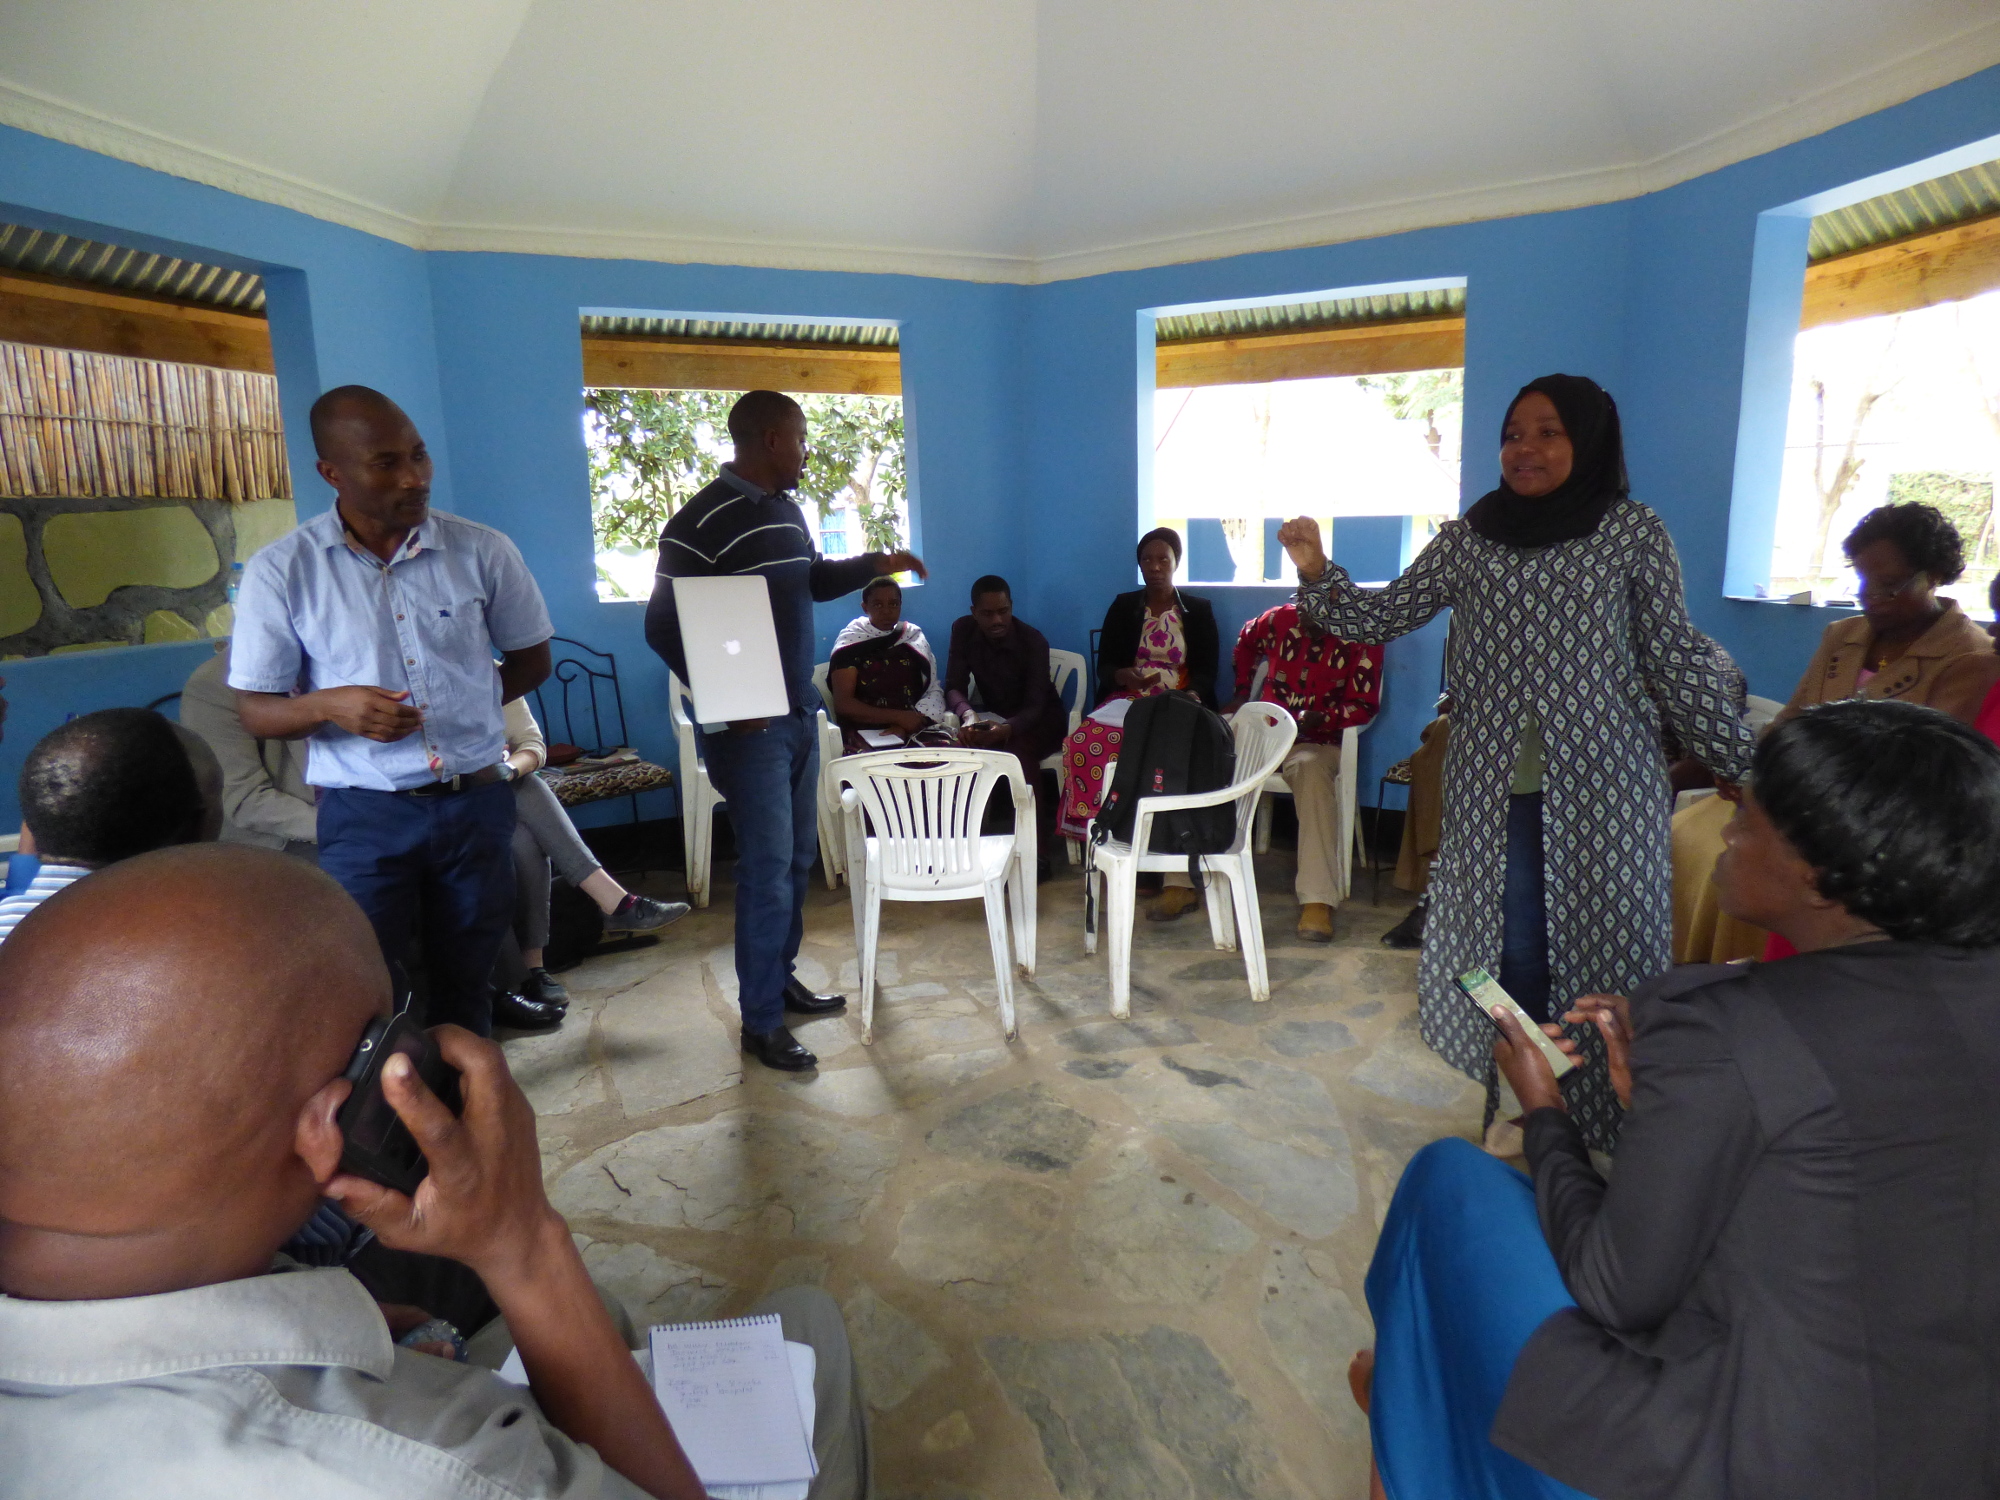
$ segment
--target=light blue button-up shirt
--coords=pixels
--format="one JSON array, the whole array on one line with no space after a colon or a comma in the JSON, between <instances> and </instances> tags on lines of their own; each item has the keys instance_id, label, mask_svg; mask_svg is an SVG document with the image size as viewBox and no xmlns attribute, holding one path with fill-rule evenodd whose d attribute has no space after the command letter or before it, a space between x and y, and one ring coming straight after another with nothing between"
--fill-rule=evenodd
<instances>
[{"instance_id":1,"label":"light blue button-up shirt","mask_svg":"<svg viewBox=\"0 0 2000 1500\"><path fill-rule=\"evenodd\" d=\"M494 529L434 509L388 564L350 542L335 506L259 551L246 566L236 605L228 682L243 691L281 694L359 684L407 691L424 718L419 730L394 743L379 743L326 724L310 736L307 781L320 787L403 790L496 764L506 753L496 654L539 645L554 633L541 593L512 540Z\"/></svg>"}]
</instances>

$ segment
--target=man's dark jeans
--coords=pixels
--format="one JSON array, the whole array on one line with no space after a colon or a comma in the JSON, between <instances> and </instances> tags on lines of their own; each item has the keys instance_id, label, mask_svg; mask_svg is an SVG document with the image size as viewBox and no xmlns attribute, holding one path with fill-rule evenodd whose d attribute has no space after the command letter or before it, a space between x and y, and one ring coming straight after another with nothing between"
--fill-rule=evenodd
<instances>
[{"instance_id":1,"label":"man's dark jeans","mask_svg":"<svg viewBox=\"0 0 2000 1500\"><path fill-rule=\"evenodd\" d=\"M701 734L702 755L712 782L726 802L737 849L736 878L735 959L744 1029L764 1033L784 1023L783 994L802 940L804 904L817 847L818 746L814 718L796 710L753 733L718 732Z\"/></svg>"},{"instance_id":2,"label":"man's dark jeans","mask_svg":"<svg viewBox=\"0 0 2000 1500\"><path fill-rule=\"evenodd\" d=\"M1502 951L1498 983L1537 1021L1549 1020L1550 982L1544 871L1543 798L1540 792L1510 795L1507 819Z\"/></svg>"},{"instance_id":3,"label":"man's dark jeans","mask_svg":"<svg viewBox=\"0 0 2000 1500\"><path fill-rule=\"evenodd\" d=\"M515 819L515 793L506 783L497 782L454 794L426 797L353 788L322 789L318 805L319 863L367 914L387 959L406 962L419 941L429 995L425 1024L454 1023L485 1037L492 1029L490 974L513 912L514 888L511 843Z\"/></svg>"}]
</instances>

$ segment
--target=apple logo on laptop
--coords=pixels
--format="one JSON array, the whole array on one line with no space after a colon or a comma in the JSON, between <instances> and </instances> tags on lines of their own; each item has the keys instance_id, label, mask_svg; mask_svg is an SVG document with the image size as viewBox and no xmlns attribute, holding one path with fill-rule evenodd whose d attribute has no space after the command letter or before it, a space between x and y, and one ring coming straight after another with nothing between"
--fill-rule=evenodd
<instances>
[{"instance_id":1,"label":"apple logo on laptop","mask_svg":"<svg viewBox=\"0 0 2000 1500\"><path fill-rule=\"evenodd\" d=\"M723 642L724 653L734 656L740 654L741 648L740 642L735 639L730 639Z\"/></svg>"}]
</instances>

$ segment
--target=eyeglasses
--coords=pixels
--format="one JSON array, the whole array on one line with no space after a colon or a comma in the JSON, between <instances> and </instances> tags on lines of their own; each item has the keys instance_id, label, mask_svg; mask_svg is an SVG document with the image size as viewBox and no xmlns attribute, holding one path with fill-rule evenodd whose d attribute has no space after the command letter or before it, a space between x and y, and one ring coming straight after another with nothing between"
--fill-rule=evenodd
<instances>
[{"instance_id":1,"label":"eyeglasses","mask_svg":"<svg viewBox=\"0 0 2000 1500\"><path fill-rule=\"evenodd\" d=\"M1890 585L1872 585L1857 572L1854 576L1856 581L1856 599L1864 603L1873 600L1887 602L1901 597L1911 592L1927 581L1928 574L1920 569L1898 584Z\"/></svg>"}]
</instances>

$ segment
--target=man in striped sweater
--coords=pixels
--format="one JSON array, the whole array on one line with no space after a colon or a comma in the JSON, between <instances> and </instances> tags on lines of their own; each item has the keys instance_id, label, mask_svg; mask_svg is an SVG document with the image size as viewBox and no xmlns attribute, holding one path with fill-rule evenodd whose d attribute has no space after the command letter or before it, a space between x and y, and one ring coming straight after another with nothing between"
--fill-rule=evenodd
<instances>
[{"instance_id":1,"label":"man in striped sweater","mask_svg":"<svg viewBox=\"0 0 2000 1500\"><path fill-rule=\"evenodd\" d=\"M24 829L22 850L42 861L27 889L0 902L0 942L43 901L95 869L156 848L215 839L221 820L221 771L213 755L198 737L149 710L115 707L80 716L50 732L29 752L20 781Z\"/></svg>"},{"instance_id":2,"label":"man in striped sweater","mask_svg":"<svg viewBox=\"0 0 2000 1500\"><path fill-rule=\"evenodd\" d=\"M738 399L727 420L736 454L715 479L672 516L663 532L656 586L646 616L646 640L684 683L688 676L671 580L684 577L748 575L766 578L791 710L782 718L732 722L720 733L700 735L703 762L727 803L738 848L735 947L744 1048L770 1067L791 1071L813 1067L817 1060L783 1025L786 1011L811 1017L841 1011L845 998L813 995L791 972L802 939L803 905L817 844L818 759L814 715L820 699L813 685L814 628L812 606L851 593L879 575L908 571L927 576L922 561L907 551L830 560L817 554L800 508L790 495L801 480L808 451L806 414L790 396L755 390Z\"/></svg>"}]
</instances>

